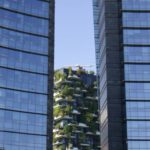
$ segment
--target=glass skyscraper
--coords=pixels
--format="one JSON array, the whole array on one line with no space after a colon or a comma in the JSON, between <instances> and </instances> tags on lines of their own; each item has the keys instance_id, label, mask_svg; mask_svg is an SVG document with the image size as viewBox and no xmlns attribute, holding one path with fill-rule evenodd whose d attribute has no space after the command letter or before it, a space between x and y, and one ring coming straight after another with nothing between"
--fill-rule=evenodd
<instances>
[{"instance_id":1,"label":"glass skyscraper","mask_svg":"<svg viewBox=\"0 0 150 150\"><path fill-rule=\"evenodd\" d=\"M5 150L51 150L52 136L52 119L52 106L53 70L54 28L54 0L0 0L0 149Z\"/></svg>"},{"instance_id":2,"label":"glass skyscraper","mask_svg":"<svg viewBox=\"0 0 150 150\"><path fill-rule=\"evenodd\" d=\"M93 0L94 16L95 33L95 37L97 61L97 71L99 79L100 104L101 132L101 150L150 150L150 0L111 0L107 1L103 0Z\"/></svg>"}]
</instances>

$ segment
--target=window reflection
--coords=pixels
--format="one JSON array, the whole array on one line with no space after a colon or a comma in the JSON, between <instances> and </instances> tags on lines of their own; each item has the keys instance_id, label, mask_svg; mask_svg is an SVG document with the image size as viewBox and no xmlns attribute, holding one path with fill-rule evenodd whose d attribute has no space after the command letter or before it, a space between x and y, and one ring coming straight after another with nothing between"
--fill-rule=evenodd
<instances>
[{"instance_id":1,"label":"window reflection","mask_svg":"<svg viewBox=\"0 0 150 150\"><path fill-rule=\"evenodd\" d=\"M44 56L30 54L17 51L9 50L4 48L0 48L0 65L5 67L16 68L14 69L19 69L27 71L31 71L39 73L48 73L48 66L47 68L48 62L48 57Z\"/></svg>"},{"instance_id":2,"label":"window reflection","mask_svg":"<svg viewBox=\"0 0 150 150\"><path fill-rule=\"evenodd\" d=\"M125 13L124 11L123 16L123 26L126 27L150 27L150 13L134 13L136 12L132 13L128 13L130 12Z\"/></svg>"},{"instance_id":3,"label":"window reflection","mask_svg":"<svg viewBox=\"0 0 150 150\"><path fill-rule=\"evenodd\" d=\"M0 147L4 147L5 150L45 150L46 148L46 138L45 136L33 135L20 134L14 133L0 132Z\"/></svg>"},{"instance_id":4,"label":"window reflection","mask_svg":"<svg viewBox=\"0 0 150 150\"><path fill-rule=\"evenodd\" d=\"M127 119L149 119L150 117L150 102L128 102L126 103L127 115Z\"/></svg>"},{"instance_id":5,"label":"window reflection","mask_svg":"<svg viewBox=\"0 0 150 150\"><path fill-rule=\"evenodd\" d=\"M26 51L38 53L47 54L48 52L48 40L47 38L37 37L39 36L34 36L27 34L25 34L21 33L8 30L4 29L0 29L0 35L1 39L0 41L0 45L7 47L16 49L20 49Z\"/></svg>"},{"instance_id":6,"label":"window reflection","mask_svg":"<svg viewBox=\"0 0 150 150\"><path fill-rule=\"evenodd\" d=\"M125 79L131 81L149 81L150 79L150 66L148 65L133 65L129 64L131 65L126 64L125 67Z\"/></svg>"},{"instance_id":7,"label":"window reflection","mask_svg":"<svg viewBox=\"0 0 150 150\"><path fill-rule=\"evenodd\" d=\"M39 134L46 135L46 124L47 126L46 116L44 115L30 114L26 113L16 112L0 110L0 118L1 122L0 126L0 130L3 130L17 132L21 132L33 134Z\"/></svg>"},{"instance_id":8,"label":"window reflection","mask_svg":"<svg viewBox=\"0 0 150 150\"><path fill-rule=\"evenodd\" d=\"M0 10L0 25L5 27L18 30L26 32L33 33L41 35L46 35L47 37L48 33L48 20L36 18L37 17L32 17L16 13L11 12L4 10Z\"/></svg>"},{"instance_id":9,"label":"window reflection","mask_svg":"<svg viewBox=\"0 0 150 150\"><path fill-rule=\"evenodd\" d=\"M0 89L0 108L14 110L29 112L37 113L41 113L46 114L47 112L47 95L43 95L39 94L31 93L17 91L5 89Z\"/></svg>"},{"instance_id":10,"label":"window reflection","mask_svg":"<svg viewBox=\"0 0 150 150\"><path fill-rule=\"evenodd\" d=\"M124 47L124 56L125 62L150 62L150 47Z\"/></svg>"},{"instance_id":11,"label":"window reflection","mask_svg":"<svg viewBox=\"0 0 150 150\"><path fill-rule=\"evenodd\" d=\"M47 86L48 82L47 80L47 76L34 74L30 73L23 72L11 70L6 69L2 68L0 68L0 86L3 87L11 88L15 89L29 91L34 92L45 93L46 95L47 91Z\"/></svg>"},{"instance_id":12,"label":"window reflection","mask_svg":"<svg viewBox=\"0 0 150 150\"><path fill-rule=\"evenodd\" d=\"M136 141L128 141L128 150L149 150L150 148L150 142L148 141L138 141L134 140Z\"/></svg>"},{"instance_id":13,"label":"window reflection","mask_svg":"<svg viewBox=\"0 0 150 150\"><path fill-rule=\"evenodd\" d=\"M126 10L150 10L150 1L148 0L123 0L123 9Z\"/></svg>"},{"instance_id":14,"label":"window reflection","mask_svg":"<svg viewBox=\"0 0 150 150\"><path fill-rule=\"evenodd\" d=\"M126 99L131 100L150 100L150 83L126 83Z\"/></svg>"},{"instance_id":15,"label":"window reflection","mask_svg":"<svg viewBox=\"0 0 150 150\"><path fill-rule=\"evenodd\" d=\"M140 44L138 45L143 44L141 45L146 44L150 44L150 30L137 30L133 29L135 30L128 29L124 29L124 44Z\"/></svg>"},{"instance_id":16,"label":"window reflection","mask_svg":"<svg viewBox=\"0 0 150 150\"><path fill-rule=\"evenodd\" d=\"M32 15L44 17L48 18L49 12L49 3L39 0L0 0L0 6L1 6L8 9L13 10L20 11L18 12L23 12L28 14L32 14Z\"/></svg>"}]
</instances>

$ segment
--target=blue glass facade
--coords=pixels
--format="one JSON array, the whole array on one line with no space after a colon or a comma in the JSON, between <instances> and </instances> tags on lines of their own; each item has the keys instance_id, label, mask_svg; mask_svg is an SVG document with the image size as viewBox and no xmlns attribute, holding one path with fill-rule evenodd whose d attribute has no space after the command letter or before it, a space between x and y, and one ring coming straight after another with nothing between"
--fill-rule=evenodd
<instances>
[{"instance_id":1,"label":"blue glass facade","mask_svg":"<svg viewBox=\"0 0 150 150\"><path fill-rule=\"evenodd\" d=\"M150 130L149 132L150 126L150 111L149 113L150 107L150 76L149 78L150 70L150 56L149 58L150 49L149 45L150 43L150 32L149 28L150 26L149 22L150 16L150 1L146 0L122 0L123 16L123 34L124 56L124 61L125 83L125 91L126 109L127 131L127 150L146 150L150 149Z\"/></svg>"},{"instance_id":2,"label":"blue glass facade","mask_svg":"<svg viewBox=\"0 0 150 150\"><path fill-rule=\"evenodd\" d=\"M150 86L150 16L150 0L119 0L121 1L113 0L114 1L108 0L93 0L94 18L95 40L96 49L97 67L97 73L99 77L100 106L101 128L101 150L149 150L150 148Z\"/></svg>"},{"instance_id":3,"label":"blue glass facade","mask_svg":"<svg viewBox=\"0 0 150 150\"><path fill-rule=\"evenodd\" d=\"M48 81L50 76L48 66L50 61L52 62L53 58L50 57L49 39L54 37L49 37L50 30L53 31L53 29L49 29L51 20L53 23L52 13L50 18L50 5L51 1L31 0L0 0L0 122L0 148L7 150L45 150L49 147L47 142L48 138L47 126L48 122L48 99L49 90ZM53 68L53 64L50 64L51 69Z\"/></svg>"}]
</instances>

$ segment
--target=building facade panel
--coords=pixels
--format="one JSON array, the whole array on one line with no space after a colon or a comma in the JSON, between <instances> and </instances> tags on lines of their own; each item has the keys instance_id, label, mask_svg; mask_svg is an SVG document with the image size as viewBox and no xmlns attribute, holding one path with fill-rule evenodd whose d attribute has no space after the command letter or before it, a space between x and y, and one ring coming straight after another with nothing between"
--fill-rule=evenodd
<instances>
[{"instance_id":1,"label":"building facade panel","mask_svg":"<svg viewBox=\"0 0 150 150\"><path fill-rule=\"evenodd\" d=\"M121 62L122 58L121 43L120 43L122 36L120 36L121 17L119 20L118 18L120 17L119 10L121 10L121 3L116 0L98 0L93 2L94 13L95 11L95 10L99 13L95 15L95 19L94 21L95 33L96 57L100 60L97 61L97 73L99 77L99 91L100 95L99 97L100 105L101 131L101 150L119 150L123 149L124 142L122 142L123 135L122 106L121 102L122 100L122 81L121 83L122 77L122 73ZM102 127L105 125L107 128ZM105 76L103 75L105 72ZM104 107L106 110L104 111ZM113 122L112 120L113 117Z\"/></svg>"},{"instance_id":2,"label":"building facade panel","mask_svg":"<svg viewBox=\"0 0 150 150\"><path fill-rule=\"evenodd\" d=\"M0 127L0 147L4 150L51 150L52 148L52 138L52 128L50 128L49 121L52 125L52 102L53 74L54 34L54 0L47 1L35 0L1 0L0 3L0 69L0 118L1 122Z\"/></svg>"},{"instance_id":3,"label":"building facade panel","mask_svg":"<svg viewBox=\"0 0 150 150\"><path fill-rule=\"evenodd\" d=\"M150 128L150 118L149 111L150 101L149 90L150 82L149 73L150 63L149 53L150 49L149 44L150 44L149 37L150 32L149 27L149 18L150 12L149 1L145 0L122 0L122 4L123 12L122 11L123 19L122 17L123 23L123 35L124 41L123 39L124 51L124 60L125 84L126 88L125 92L126 108L127 135L127 142L128 150L134 150L132 149L140 150L144 150L142 149L148 150L149 148L150 137L148 128Z\"/></svg>"},{"instance_id":4,"label":"building facade panel","mask_svg":"<svg viewBox=\"0 0 150 150\"><path fill-rule=\"evenodd\" d=\"M33 15L39 17L48 18L49 16L49 4L46 2L49 2L49 0L48 1L32 0L14 0L16 1L8 0L1 0L0 3L0 7L2 7L2 9L6 9L19 12L22 13L24 13L28 15Z\"/></svg>"},{"instance_id":5,"label":"building facade panel","mask_svg":"<svg viewBox=\"0 0 150 150\"><path fill-rule=\"evenodd\" d=\"M150 149L150 138L149 133L150 117L149 113L150 99L150 80L149 76L150 72L149 70L150 66L150 26L149 22L150 14L150 1L146 0L119 0L121 1L113 0L93 0L94 17L95 37L96 52L97 62L97 73L100 79L99 81L100 105L101 112L100 116L102 121L101 132L101 150L146 150ZM108 126L108 132L105 132L104 126ZM107 108L107 113L105 113L104 108ZM106 137L105 139L102 137Z\"/></svg>"}]
</instances>

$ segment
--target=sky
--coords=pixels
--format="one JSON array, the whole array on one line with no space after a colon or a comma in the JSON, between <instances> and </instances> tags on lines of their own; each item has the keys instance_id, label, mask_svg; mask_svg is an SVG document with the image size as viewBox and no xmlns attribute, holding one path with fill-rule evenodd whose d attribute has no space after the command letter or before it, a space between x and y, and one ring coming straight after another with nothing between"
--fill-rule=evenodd
<instances>
[{"instance_id":1,"label":"sky","mask_svg":"<svg viewBox=\"0 0 150 150\"><path fill-rule=\"evenodd\" d=\"M95 70L95 54L94 36L93 15L92 4L92 0L56 0L55 21L55 69L59 69L60 68L69 66L73 66L77 64L82 65L94 65L94 67L90 68L86 68L86 69L91 70Z\"/></svg>"}]
</instances>

